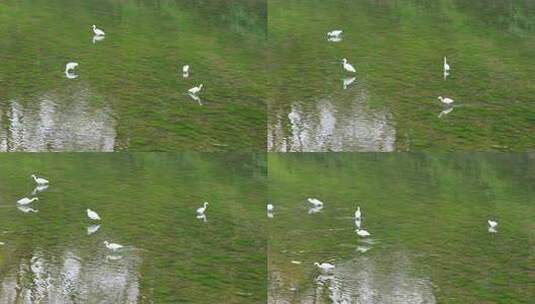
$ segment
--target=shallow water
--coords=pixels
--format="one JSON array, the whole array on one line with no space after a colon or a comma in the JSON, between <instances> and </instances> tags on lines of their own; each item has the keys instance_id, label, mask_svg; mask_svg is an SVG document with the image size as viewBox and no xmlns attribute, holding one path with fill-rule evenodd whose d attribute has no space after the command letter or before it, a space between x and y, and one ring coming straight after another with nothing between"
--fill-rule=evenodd
<instances>
[{"instance_id":1,"label":"shallow water","mask_svg":"<svg viewBox=\"0 0 535 304\"><path fill-rule=\"evenodd\" d=\"M257 72L265 65L264 54L266 31L266 6L264 0L244 1L206 1L200 6L194 1L153 0L145 1L122 1L112 0L98 1L34 0L25 2L4 0L0 5L0 112L0 151L257 151L265 149L266 125L265 97L265 75ZM67 61L80 63L71 80L64 72ZM200 84L204 85L198 101L187 94L187 90ZM105 30L107 34L104 39L96 39L91 29L92 23ZM184 64L191 67L188 77L184 78L181 71Z\"/></svg>"},{"instance_id":2,"label":"shallow water","mask_svg":"<svg viewBox=\"0 0 535 304\"><path fill-rule=\"evenodd\" d=\"M208 155L192 154L6 154L0 155L0 264L0 303L215 303L224 298L226 303L261 303L266 301L266 243L264 206L265 196L265 160L263 156L231 154ZM29 176L36 172L52 181L47 189L34 189L34 183ZM40 200L25 206L17 206L16 201L25 196L31 196L34 191ZM209 202L205 220L196 218L196 209L205 201ZM86 216L86 207L95 210L103 219L97 223L91 222ZM106 240L122 244L125 248L116 252L109 251L102 243Z\"/></svg>"},{"instance_id":3,"label":"shallow water","mask_svg":"<svg viewBox=\"0 0 535 304\"><path fill-rule=\"evenodd\" d=\"M268 303L477 303L529 303L533 293L527 288L531 275L534 231L532 217L535 211L534 197L534 154L364 154L321 154L269 154L269 196L275 210L269 219L268 260L269 283ZM362 208L361 227L372 233L369 238L361 238L355 233L356 225L353 215L357 205ZM334 273L321 275L313 262L329 262L335 265ZM323 208L312 208L306 199L313 196L324 202ZM496 219L499 224L496 233L489 232L487 222L490 217Z\"/></svg>"},{"instance_id":4,"label":"shallow water","mask_svg":"<svg viewBox=\"0 0 535 304\"><path fill-rule=\"evenodd\" d=\"M522 151L535 149L535 112L533 105L535 90L532 79L535 72L532 53L535 46L535 2L530 0L474 1L441 0L433 1L354 1L336 0L314 1L293 1L271 0L268 7L269 58L268 127L268 150L273 151L330 151L487 150ZM339 41L328 41L326 33L337 28L344 31ZM455 99L454 108L444 108L438 100L438 95ZM357 69L355 74L343 72L342 58L346 58ZM442 69L444 55L452 69L445 79ZM320 117L329 117L327 123Z\"/></svg>"}]
</instances>

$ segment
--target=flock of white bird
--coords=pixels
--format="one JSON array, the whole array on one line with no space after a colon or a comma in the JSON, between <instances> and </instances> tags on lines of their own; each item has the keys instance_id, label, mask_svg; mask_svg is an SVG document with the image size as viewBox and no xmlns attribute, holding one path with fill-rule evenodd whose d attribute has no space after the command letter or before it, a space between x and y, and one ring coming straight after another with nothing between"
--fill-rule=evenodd
<instances>
[{"instance_id":1,"label":"flock of white bird","mask_svg":"<svg viewBox=\"0 0 535 304\"><path fill-rule=\"evenodd\" d=\"M75 79L79 77L75 73L75 69L80 65L76 62L68 62L65 67L65 76L69 79ZM187 93L190 97L201 105L203 104L199 96L199 94L203 88L203 84L190 88ZM97 28L96 25L92 25L92 30L94 35L93 37L93 41L94 45L97 41L102 41L106 37L106 33L101 29ZM188 78L190 74L190 66L185 64L182 68L182 74L183 78Z\"/></svg>"},{"instance_id":2,"label":"flock of white bird","mask_svg":"<svg viewBox=\"0 0 535 304\"><path fill-rule=\"evenodd\" d=\"M371 236L371 233L366 230L362 228L362 221L363 213L358 205L353 217L355 225L355 231L357 235L361 238L366 238ZM317 262L313 264L324 274L329 274L333 272L336 266L327 262L319 263ZM310 210L315 209L316 211L311 213L319 212L324 206L323 202L316 198L308 198L307 201L313 206L309 210L309 214L311 214ZM498 222L493 219L487 219L488 227L488 232L493 233L497 233ZM274 215L275 208L273 204L269 203L267 206L267 216L273 219ZM300 262L291 261L295 264L300 264ZM358 250L364 252L368 250Z\"/></svg>"},{"instance_id":3,"label":"flock of white bird","mask_svg":"<svg viewBox=\"0 0 535 304\"><path fill-rule=\"evenodd\" d=\"M25 213L38 213L38 210L32 208L28 206L30 204L36 201L39 201L39 199L36 195L41 192L42 192L48 188L50 184L48 180L42 177L39 177L35 175L31 175L36 184L36 188L32 191L32 198L28 197L21 198L16 202L19 210ZM93 221L100 221L101 219L97 212L90 209L86 209L86 213L88 218ZM104 241L104 245L109 249L113 251L119 250L125 246L115 243L109 243L108 241ZM87 228L87 234L92 234L98 231L101 225L92 225Z\"/></svg>"},{"instance_id":4,"label":"flock of white bird","mask_svg":"<svg viewBox=\"0 0 535 304\"><path fill-rule=\"evenodd\" d=\"M454 100L450 98L446 97L439 96L438 99L446 108L440 113L438 117L440 118L448 114L453 110L453 106ZM338 42L342 41L343 30L334 30L327 33L327 40L331 42ZM343 69L347 72L352 73L356 73L356 69L352 64L348 62L347 58L343 58L342 63ZM447 61L447 57L443 57L443 71L444 81L450 74L450 66ZM343 88L346 89L355 81L356 77L348 78L343 80Z\"/></svg>"}]
</instances>

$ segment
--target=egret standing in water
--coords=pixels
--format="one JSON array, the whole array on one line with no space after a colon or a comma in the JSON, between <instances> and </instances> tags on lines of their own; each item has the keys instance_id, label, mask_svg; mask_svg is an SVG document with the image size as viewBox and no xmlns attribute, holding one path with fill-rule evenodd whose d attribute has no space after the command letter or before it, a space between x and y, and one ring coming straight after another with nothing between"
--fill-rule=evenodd
<instances>
[{"instance_id":1,"label":"egret standing in water","mask_svg":"<svg viewBox=\"0 0 535 304\"><path fill-rule=\"evenodd\" d=\"M87 209L86 212L89 219L94 220L101 220L100 216L94 211L90 209Z\"/></svg>"},{"instance_id":2,"label":"egret standing in water","mask_svg":"<svg viewBox=\"0 0 535 304\"><path fill-rule=\"evenodd\" d=\"M37 177L37 176L32 174L31 176L38 185L48 185L49 183L49 181L41 177Z\"/></svg>"},{"instance_id":3,"label":"egret standing in water","mask_svg":"<svg viewBox=\"0 0 535 304\"><path fill-rule=\"evenodd\" d=\"M327 33L328 38L329 37L337 37L342 36L340 35L344 32L341 30L334 30Z\"/></svg>"},{"instance_id":4,"label":"egret standing in water","mask_svg":"<svg viewBox=\"0 0 535 304\"><path fill-rule=\"evenodd\" d=\"M188 90L189 93L195 95L196 95L200 92L203 87L203 84L198 85L200 86L194 87Z\"/></svg>"},{"instance_id":5,"label":"egret standing in water","mask_svg":"<svg viewBox=\"0 0 535 304\"><path fill-rule=\"evenodd\" d=\"M204 202L203 207L198 208L196 211L198 215L204 215L208 205L210 204L208 202Z\"/></svg>"},{"instance_id":6,"label":"egret standing in water","mask_svg":"<svg viewBox=\"0 0 535 304\"><path fill-rule=\"evenodd\" d=\"M488 222L488 232L492 233L496 233L497 231L498 222L494 220L489 219L487 222Z\"/></svg>"},{"instance_id":7,"label":"egret standing in water","mask_svg":"<svg viewBox=\"0 0 535 304\"><path fill-rule=\"evenodd\" d=\"M25 197L23 198L18 200L17 203L17 204L22 205L26 205L39 200L38 197L31 198L31 199L27 197Z\"/></svg>"},{"instance_id":8,"label":"egret standing in water","mask_svg":"<svg viewBox=\"0 0 535 304\"><path fill-rule=\"evenodd\" d=\"M267 204L267 214L268 218L273 218L274 214L273 216L274 206L271 204Z\"/></svg>"},{"instance_id":9,"label":"egret standing in water","mask_svg":"<svg viewBox=\"0 0 535 304\"><path fill-rule=\"evenodd\" d=\"M74 74L74 70L78 65L78 63L74 62L70 62L66 64L65 70L65 74L68 79L74 79L78 77L78 75Z\"/></svg>"},{"instance_id":10,"label":"egret standing in water","mask_svg":"<svg viewBox=\"0 0 535 304\"><path fill-rule=\"evenodd\" d=\"M323 207L323 202L322 202L315 198L308 198L307 201L313 205L315 207Z\"/></svg>"},{"instance_id":11,"label":"egret standing in water","mask_svg":"<svg viewBox=\"0 0 535 304\"><path fill-rule=\"evenodd\" d=\"M356 71L354 67L349 63L348 62L346 58L344 58L342 59L343 67L346 71L353 73L356 73Z\"/></svg>"},{"instance_id":12,"label":"egret standing in water","mask_svg":"<svg viewBox=\"0 0 535 304\"><path fill-rule=\"evenodd\" d=\"M189 65L184 65L182 68L182 74L184 78L188 78L189 77L189 73L190 67Z\"/></svg>"},{"instance_id":13,"label":"egret standing in water","mask_svg":"<svg viewBox=\"0 0 535 304\"><path fill-rule=\"evenodd\" d=\"M125 246L115 243L109 243L108 241L104 241L105 246L109 249L113 251L115 251L124 247Z\"/></svg>"},{"instance_id":14,"label":"egret standing in water","mask_svg":"<svg viewBox=\"0 0 535 304\"><path fill-rule=\"evenodd\" d=\"M95 35L98 36L104 36L106 35L104 31L100 29L97 28L96 25L92 25L92 29Z\"/></svg>"},{"instance_id":15,"label":"egret standing in water","mask_svg":"<svg viewBox=\"0 0 535 304\"><path fill-rule=\"evenodd\" d=\"M454 101L453 99L445 97L445 98L441 96L439 96L438 99L445 105L449 105L453 103Z\"/></svg>"},{"instance_id":16,"label":"egret standing in water","mask_svg":"<svg viewBox=\"0 0 535 304\"><path fill-rule=\"evenodd\" d=\"M450 65L447 63L447 59L448 58L444 57L443 69L444 73L449 73L450 69Z\"/></svg>"},{"instance_id":17,"label":"egret standing in water","mask_svg":"<svg viewBox=\"0 0 535 304\"><path fill-rule=\"evenodd\" d=\"M316 262L313 264L319 268L321 272L325 273L329 273L335 270L335 265L328 263L320 263Z\"/></svg>"},{"instance_id":18,"label":"egret standing in water","mask_svg":"<svg viewBox=\"0 0 535 304\"><path fill-rule=\"evenodd\" d=\"M330 42L338 42L342 41L342 37L341 36L343 32L342 30L334 30L327 33L327 40Z\"/></svg>"}]
</instances>

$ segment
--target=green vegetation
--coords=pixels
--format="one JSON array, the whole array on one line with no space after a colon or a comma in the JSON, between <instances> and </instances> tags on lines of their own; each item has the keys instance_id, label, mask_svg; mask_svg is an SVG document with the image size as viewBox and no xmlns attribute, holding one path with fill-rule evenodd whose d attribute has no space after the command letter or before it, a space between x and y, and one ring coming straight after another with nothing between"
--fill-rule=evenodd
<instances>
[{"instance_id":1,"label":"green vegetation","mask_svg":"<svg viewBox=\"0 0 535 304\"><path fill-rule=\"evenodd\" d=\"M331 261L338 265L337 284L355 299L375 295L389 303L403 303L401 295L390 302L381 297L391 293L390 286L400 295L415 291L427 291L439 303L529 303L532 296L528 287L534 260L532 255L534 234L532 216L535 210L533 185L535 181L534 154L364 154L311 154L271 154L268 159L269 171L269 196L275 206L275 214L269 225L268 254L270 278L280 278L270 281L270 298L299 303L298 299L310 298L317 294L314 278L317 274L313 262ZM358 204L363 210L363 225L372 235L373 242L363 242L355 234L352 216ZM324 202L323 211L312 215L307 214L309 204L304 200L309 197L316 197ZM498 234L488 233L486 225L490 217L499 221ZM359 245L371 248L365 253L357 252ZM290 261L301 261L299 266Z\"/></svg>"},{"instance_id":2,"label":"green vegetation","mask_svg":"<svg viewBox=\"0 0 535 304\"><path fill-rule=\"evenodd\" d=\"M0 298L5 299L16 294L18 299L31 293L33 298L48 302L52 300L79 303L88 297L92 302L135 303L216 303L225 298L225 303L266 303L266 253L265 210L266 182L265 159L262 155L240 154L176 154L154 153L124 154L63 154L0 154L0 219L2 223L0 241L5 243L0 249ZM40 174L52 181L50 187L39 195L40 200L31 204L39 213L24 213L18 210L15 202L33 191L34 184L30 177L32 173ZM91 224L84 213L87 207L98 212L102 218L100 230L91 235L86 235L86 228ZM112 254L102 245L105 240L125 245L119 260L109 260L106 256ZM195 210L208 200L207 223L196 218ZM45 293L40 289L47 281L50 285ZM133 294L136 301L126 301ZM15 288L13 281L21 287Z\"/></svg>"},{"instance_id":3,"label":"green vegetation","mask_svg":"<svg viewBox=\"0 0 535 304\"><path fill-rule=\"evenodd\" d=\"M40 104L41 100L50 100L60 108L73 104L74 94L84 94L88 113L96 112L105 105L112 110L113 128L116 132L114 150L149 151L259 151L265 148L265 75L257 72L264 66L263 54L266 34L265 14L257 8L262 6L262 1L234 2L225 6L223 1L208 1L198 6L186 1L101 1L97 2L56 0L48 1L5 1L0 4L0 59L2 63L0 74L0 129L9 133L13 100L22 106L25 114L42 112ZM70 61L79 62L78 80L67 80L63 73L64 65ZM202 82L205 88L200 95L203 107L184 93ZM103 41L92 43L91 24L96 24L108 33ZM180 70L185 63L191 65L191 76L187 79L182 78ZM40 121L26 121L21 122L29 127L39 125ZM56 133L50 137L62 137Z\"/></svg>"},{"instance_id":4,"label":"green vegetation","mask_svg":"<svg viewBox=\"0 0 535 304\"><path fill-rule=\"evenodd\" d=\"M532 80L535 70L533 62L535 9L533 1L461 1L449 0L427 1L350 1L336 0L314 1L288 1L270 0L268 22L270 62L269 125L276 124L280 115L284 123L281 129L287 137L291 131L287 117L292 103L300 103L310 113L322 99L333 103L334 115L338 119L349 112L359 90L355 88L341 90L341 79L347 76L342 72L340 60L345 57L355 65L357 81L366 87L368 105L373 108L384 108L391 113L396 130L396 150L431 150L435 151L482 150L522 151L535 149L535 111L533 105L535 87ZM442 109L437 99L440 95L455 99L457 106L453 112L442 118L437 117ZM326 42L326 33L334 29L344 29L343 42L333 43ZM451 74L444 82L442 75L442 56L447 56L452 67ZM322 114L303 113L312 116Z\"/></svg>"}]
</instances>

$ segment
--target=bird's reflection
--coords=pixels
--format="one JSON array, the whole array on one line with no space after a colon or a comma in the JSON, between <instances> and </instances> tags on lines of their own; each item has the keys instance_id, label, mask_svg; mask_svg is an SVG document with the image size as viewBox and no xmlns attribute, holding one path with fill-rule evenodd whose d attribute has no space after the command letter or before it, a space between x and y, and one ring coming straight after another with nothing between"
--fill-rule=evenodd
<instances>
[{"instance_id":1,"label":"bird's reflection","mask_svg":"<svg viewBox=\"0 0 535 304\"><path fill-rule=\"evenodd\" d=\"M89 235L93 234L99 230L100 229L100 225L96 224L94 224L87 227L87 235Z\"/></svg>"},{"instance_id":2,"label":"bird's reflection","mask_svg":"<svg viewBox=\"0 0 535 304\"><path fill-rule=\"evenodd\" d=\"M197 215L196 218L203 221L203 222L207 222L207 218L206 214L199 214L201 215Z\"/></svg>"},{"instance_id":3,"label":"bird's reflection","mask_svg":"<svg viewBox=\"0 0 535 304\"><path fill-rule=\"evenodd\" d=\"M44 185L40 185L36 186L32 192L33 197L34 196L46 190L49 186L48 184Z\"/></svg>"},{"instance_id":4,"label":"bird's reflection","mask_svg":"<svg viewBox=\"0 0 535 304\"><path fill-rule=\"evenodd\" d=\"M199 103L198 104L202 106L202 100L196 95L189 93L188 94L190 97L191 98L195 101Z\"/></svg>"},{"instance_id":5,"label":"bird's reflection","mask_svg":"<svg viewBox=\"0 0 535 304\"><path fill-rule=\"evenodd\" d=\"M444 71L443 74L444 79L445 81L450 74L448 71Z\"/></svg>"},{"instance_id":6,"label":"bird's reflection","mask_svg":"<svg viewBox=\"0 0 535 304\"><path fill-rule=\"evenodd\" d=\"M25 213L38 213L38 210L32 208L28 206L20 205L22 206L18 206L17 209Z\"/></svg>"},{"instance_id":7,"label":"bird's reflection","mask_svg":"<svg viewBox=\"0 0 535 304\"><path fill-rule=\"evenodd\" d=\"M70 79L74 79L78 78L78 74L77 76L74 72L75 71L69 70L64 72L66 73L65 74L66 78Z\"/></svg>"},{"instance_id":8,"label":"bird's reflection","mask_svg":"<svg viewBox=\"0 0 535 304\"><path fill-rule=\"evenodd\" d=\"M350 77L352 78L347 78L343 79L343 89L346 90L356 79L356 77Z\"/></svg>"},{"instance_id":9,"label":"bird's reflection","mask_svg":"<svg viewBox=\"0 0 535 304\"><path fill-rule=\"evenodd\" d=\"M98 42L100 42L104 40L105 38L105 36L99 35L94 35L92 39L92 43L95 44Z\"/></svg>"},{"instance_id":10,"label":"bird's reflection","mask_svg":"<svg viewBox=\"0 0 535 304\"><path fill-rule=\"evenodd\" d=\"M312 206L314 207L310 207L308 211L308 214L314 214L320 212L323 208L323 206Z\"/></svg>"},{"instance_id":11,"label":"bird's reflection","mask_svg":"<svg viewBox=\"0 0 535 304\"><path fill-rule=\"evenodd\" d=\"M182 74L183 78L189 78L189 72L183 72Z\"/></svg>"},{"instance_id":12,"label":"bird's reflection","mask_svg":"<svg viewBox=\"0 0 535 304\"><path fill-rule=\"evenodd\" d=\"M441 118L451 113L455 107L456 106L449 106L444 109L439 113L438 118Z\"/></svg>"},{"instance_id":13,"label":"bird's reflection","mask_svg":"<svg viewBox=\"0 0 535 304\"><path fill-rule=\"evenodd\" d=\"M121 260L123 257L120 255L107 255L106 258L107 261L114 261Z\"/></svg>"},{"instance_id":14,"label":"bird's reflection","mask_svg":"<svg viewBox=\"0 0 535 304\"><path fill-rule=\"evenodd\" d=\"M488 227L488 232L491 233L497 233L497 229L494 227Z\"/></svg>"},{"instance_id":15,"label":"bird's reflection","mask_svg":"<svg viewBox=\"0 0 535 304\"><path fill-rule=\"evenodd\" d=\"M357 229L360 229L361 227L362 222L361 218L355 218L355 225Z\"/></svg>"},{"instance_id":16,"label":"bird's reflection","mask_svg":"<svg viewBox=\"0 0 535 304\"><path fill-rule=\"evenodd\" d=\"M365 253L371 249L371 246L363 245L359 245L356 247L356 251L360 253Z\"/></svg>"},{"instance_id":17,"label":"bird's reflection","mask_svg":"<svg viewBox=\"0 0 535 304\"><path fill-rule=\"evenodd\" d=\"M327 41L328 40L330 42L341 42L342 40L343 39L339 36L334 36L336 37L328 37Z\"/></svg>"},{"instance_id":18,"label":"bird's reflection","mask_svg":"<svg viewBox=\"0 0 535 304\"><path fill-rule=\"evenodd\" d=\"M267 217L270 218L274 218L274 215L272 211L267 211Z\"/></svg>"}]
</instances>

